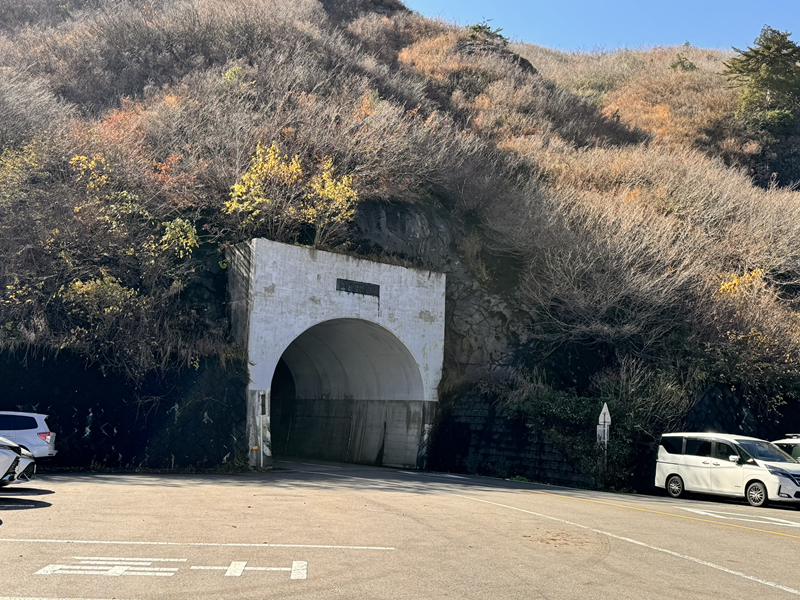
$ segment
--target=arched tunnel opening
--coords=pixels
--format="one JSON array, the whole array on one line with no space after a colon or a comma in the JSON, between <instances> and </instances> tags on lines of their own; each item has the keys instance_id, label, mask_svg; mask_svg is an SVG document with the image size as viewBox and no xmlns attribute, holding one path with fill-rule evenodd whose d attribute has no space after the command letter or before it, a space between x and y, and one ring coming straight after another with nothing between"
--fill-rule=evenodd
<instances>
[{"instance_id":1,"label":"arched tunnel opening","mask_svg":"<svg viewBox=\"0 0 800 600\"><path fill-rule=\"evenodd\" d=\"M361 319L335 319L315 325L300 335L286 348L273 374L270 396L270 429L273 455L278 455L377 465L416 466L424 434L424 423L430 422L430 403L424 401L424 388L419 366L411 353L395 335L379 325Z\"/></svg>"}]
</instances>

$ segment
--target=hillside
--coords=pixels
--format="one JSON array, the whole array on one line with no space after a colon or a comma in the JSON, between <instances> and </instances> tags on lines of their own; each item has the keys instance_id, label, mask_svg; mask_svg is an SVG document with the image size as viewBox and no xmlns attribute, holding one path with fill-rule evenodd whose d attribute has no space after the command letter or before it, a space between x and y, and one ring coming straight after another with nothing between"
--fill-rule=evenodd
<instances>
[{"instance_id":1,"label":"hillside","mask_svg":"<svg viewBox=\"0 0 800 600\"><path fill-rule=\"evenodd\" d=\"M794 162L794 136L746 129L736 118L736 93L720 73L727 55L686 47L571 55L508 41L483 24L467 29L415 15L395 1L199 0L184 3L88 0L65 6L48 1L0 0L0 349L42 354L68 352L135 381L154 371L189 368L206 356L237 357L225 320L224 250L255 235L448 272L448 345L442 394L448 404L475 389L550 438L581 471L593 473L593 423L604 401L616 416L612 485L627 485L631 467L664 429L679 425L702 391L723 387L768 420L796 406L800 392L800 322L798 314L800 195L787 186L795 171L771 169ZM680 55L696 68L672 67Z\"/></svg>"}]
</instances>

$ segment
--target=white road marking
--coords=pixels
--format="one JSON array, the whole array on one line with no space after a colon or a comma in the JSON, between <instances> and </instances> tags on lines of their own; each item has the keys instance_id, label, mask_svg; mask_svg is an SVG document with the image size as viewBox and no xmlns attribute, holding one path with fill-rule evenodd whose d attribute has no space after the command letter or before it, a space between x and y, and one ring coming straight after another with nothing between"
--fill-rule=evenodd
<instances>
[{"instance_id":1,"label":"white road marking","mask_svg":"<svg viewBox=\"0 0 800 600\"><path fill-rule=\"evenodd\" d=\"M143 566L148 566L153 563L148 562L112 561L98 561L84 560L79 562L83 565L110 565Z\"/></svg>"},{"instance_id":2,"label":"white road marking","mask_svg":"<svg viewBox=\"0 0 800 600\"><path fill-rule=\"evenodd\" d=\"M453 494L454 496L478 502L496 506L532 515L538 517L558 522L613 538L692 562L733 575L776 589L784 591L794 595L800 596L800 591L777 583L762 579L709 562L673 551L655 546L629 538L617 535L563 519L507 505L458 494Z\"/></svg>"},{"instance_id":3,"label":"white road marking","mask_svg":"<svg viewBox=\"0 0 800 600\"><path fill-rule=\"evenodd\" d=\"M400 473L411 475L427 477L443 478L456 479L463 479L461 480L470 479L467 477L449 474L427 473L416 472L402 471L401 469Z\"/></svg>"},{"instance_id":4,"label":"white road marking","mask_svg":"<svg viewBox=\"0 0 800 600\"><path fill-rule=\"evenodd\" d=\"M307 579L307 569L308 563L305 561L293 561L292 566L290 580L303 580Z\"/></svg>"},{"instance_id":5,"label":"white road marking","mask_svg":"<svg viewBox=\"0 0 800 600\"><path fill-rule=\"evenodd\" d=\"M292 567L248 567L246 561L233 561L227 566L190 566L190 570L225 570L224 576L231 576L240 577L246 571L278 571L291 572L290 579L307 579L307 561L293 561Z\"/></svg>"},{"instance_id":6,"label":"white road marking","mask_svg":"<svg viewBox=\"0 0 800 600\"><path fill-rule=\"evenodd\" d=\"M241 547L264 548L289 548L355 550L396 551L395 547L359 546L337 545L291 544L249 543L224 543L202 542L174 542L152 541L120 541L98 540L78 540L44 539L0 538L0 542L21 543L66 544L101 545L181 546L198 547Z\"/></svg>"},{"instance_id":7,"label":"white road marking","mask_svg":"<svg viewBox=\"0 0 800 600\"><path fill-rule=\"evenodd\" d=\"M241 576L247 563L246 561L233 561L230 565L223 576Z\"/></svg>"},{"instance_id":8,"label":"white road marking","mask_svg":"<svg viewBox=\"0 0 800 600\"><path fill-rule=\"evenodd\" d=\"M184 558L152 558L120 557L97 557L75 556L72 559L86 561L90 560L95 561L112 561L116 562L123 561L147 561L148 563L157 562L187 562L188 559Z\"/></svg>"},{"instance_id":9,"label":"white road marking","mask_svg":"<svg viewBox=\"0 0 800 600\"><path fill-rule=\"evenodd\" d=\"M291 571L291 568L287 567L246 567L242 570L249 571ZM226 571L231 567L227 566L191 566L190 569L193 570L221 570Z\"/></svg>"},{"instance_id":10,"label":"white road marking","mask_svg":"<svg viewBox=\"0 0 800 600\"><path fill-rule=\"evenodd\" d=\"M89 575L112 576L138 576L171 577L178 571L178 568L149 567L143 567L123 565L109 566L104 567L99 566L51 564L34 573L36 575Z\"/></svg>"},{"instance_id":11,"label":"white road marking","mask_svg":"<svg viewBox=\"0 0 800 600\"><path fill-rule=\"evenodd\" d=\"M329 476L337 477L342 478L362 480L371 481L366 478L329 472L309 471L296 469L292 472L307 474L313 474Z\"/></svg>"},{"instance_id":12,"label":"white road marking","mask_svg":"<svg viewBox=\"0 0 800 600\"><path fill-rule=\"evenodd\" d=\"M758 515L757 516L731 512L701 509L692 507L684 507L680 506L676 508L702 515L727 520L731 520L770 525L774 525L799 528L800 523L793 521L773 517Z\"/></svg>"},{"instance_id":13,"label":"white road marking","mask_svg":"<svg viewBox=\"0 0 800 600\"><path fill-rule=\"evenodd\" d=\"M69 575L140 576L156 576L160 577L173 576L179 568L157 567L151 567L153 562L186 562L188 559L138 559L103 557L72 557L80 563L78 565L52 564L45 567L36 572L35 575L52 575L56 574Z\"/></svg>"},{"instance_id":14,"label":"white road marking","mask_svg":"<svg viewBox=\"0 0 800 600\"><path fill-rule=\"evenodd\" d=\"M75 598L56 598L34 597L20 597L0 596L0 600L109 600L107 599L97 599Z\"/></svg>"}]
</instances>

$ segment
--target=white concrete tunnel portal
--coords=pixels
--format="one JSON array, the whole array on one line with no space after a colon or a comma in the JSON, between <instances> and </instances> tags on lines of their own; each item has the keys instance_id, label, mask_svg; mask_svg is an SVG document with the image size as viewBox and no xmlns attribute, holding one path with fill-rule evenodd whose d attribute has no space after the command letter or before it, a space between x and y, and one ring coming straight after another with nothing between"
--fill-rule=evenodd
<instances>
[{"instance_id":1,"label":"white concrete tunnel portal","mask_svg":"<svg viewBox=\"0 0 800 600\"><path fill-rule=\"evenodd\" d=\"M248 427L251 465L268 465L275 454L389 466L418 467L435 411L443 356L445 275L390 265L258 239L237 246L229 256L231 323L236 340L246 349L250 368L248 392Z\"/></svg>"}]
</instances>

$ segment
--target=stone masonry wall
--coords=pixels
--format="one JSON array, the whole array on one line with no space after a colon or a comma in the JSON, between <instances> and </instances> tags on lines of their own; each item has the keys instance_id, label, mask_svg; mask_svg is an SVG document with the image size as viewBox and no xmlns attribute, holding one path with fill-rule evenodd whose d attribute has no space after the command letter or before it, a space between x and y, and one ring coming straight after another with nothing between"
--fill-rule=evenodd
<instances>
[{"instance_id":1,"label":"stone masonry wall","mask_svg":"<svg viewBox=\"0 0 800 600\"><path fill-rule=\"evenodd\" d=\"M11 354L0 354L0 410L37 412L49 415L48 424L56 436L57 456L39 461L39 469L59 468L168 469L216 468L244 460L248 450L245 432L245 389L247 376L244 364L223 365L213 360L201 361L198 367L146 381L136 388L119 376L104 373L64 351L56 358L37 358Z\"/></svg>"},{"instance_id":2,"label":"stone masonry wall","mask_svg":"<svg viewBox=\"0 0 800 600\"><path fill-rule=\"evenodd\" d=\"M508 478L518 476L541 482L591 488L594 484L591 478L576 472L552 446L544 440L542 436L530 431L522 419L510 419L497 413L495 406L478 392L470 392L457 400L448 408L444 409L430 444L427 467L432 469L453 472L463 472Z\"/></svg>"}]
</instances>

